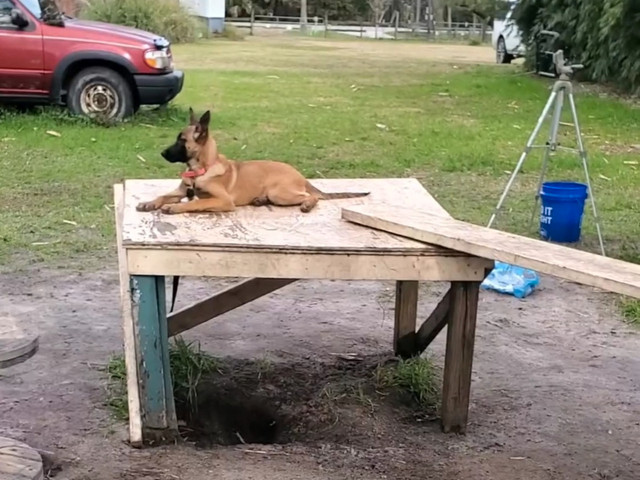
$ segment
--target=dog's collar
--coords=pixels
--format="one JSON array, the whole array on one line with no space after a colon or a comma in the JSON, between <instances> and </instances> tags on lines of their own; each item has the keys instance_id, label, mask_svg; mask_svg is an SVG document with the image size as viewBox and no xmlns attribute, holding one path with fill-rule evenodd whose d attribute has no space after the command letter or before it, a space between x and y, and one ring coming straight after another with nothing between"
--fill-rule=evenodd
<instances>
[{"instance_id":1,"label":"dog's collar","mask_svg":"<svg viewBox=\"0 0 640 480\"><path fill-rule=\"evenodd\" d=\"M193 170L188 170L185 172L181 173L182 178L194 178L205 174L207 169L203 168L199 168L201 169Z\"/></svg>"}]
</instances>

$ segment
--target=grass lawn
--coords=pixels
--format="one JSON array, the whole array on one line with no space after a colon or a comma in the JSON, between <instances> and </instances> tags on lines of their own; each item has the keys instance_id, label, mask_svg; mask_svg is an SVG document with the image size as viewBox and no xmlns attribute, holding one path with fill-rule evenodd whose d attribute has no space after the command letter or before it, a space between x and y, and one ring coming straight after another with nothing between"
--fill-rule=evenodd
<instances>
[{"instance_id":1,"label":"grass lawn","mask_svg":"<svg viewBox=\"0 0 640 480\"><path fill-rule=\"evenodd\" d=\"M460 48L486 59L493 54L484 47L428 45L411 42L364 42L302 38L287 35L234 42L217 39L174 48L177 62L186 72L185 89L173 106L162 112L145 111L124 125L106 128L68 117L62 110L52 108L26 113L0 111L0 265L13 269L32 262L77 263L115 259L111 185L126 178L178 177L179 167L166 164L158 152L173 139L186 120L188 105L200 112L213 108L212 126L222 152L235 159L278 159L294 164L310 177L417 177L457 219L485 224L548 97L549 81L524 75L517 68L457 61ZM577 104L591 162L590 168L609 255L639 262L640 186L640 110L635 105L579 91ZM541 158L532 155L496 227L520 233L536 234L527 228ZM577 158L567 153L554 156L548 178L584 180ZM596 235L589 209L585 212L583 247L596 251ZM574 143L571 128L563 129L564 144Z\"/></svg>"}]
</instances>

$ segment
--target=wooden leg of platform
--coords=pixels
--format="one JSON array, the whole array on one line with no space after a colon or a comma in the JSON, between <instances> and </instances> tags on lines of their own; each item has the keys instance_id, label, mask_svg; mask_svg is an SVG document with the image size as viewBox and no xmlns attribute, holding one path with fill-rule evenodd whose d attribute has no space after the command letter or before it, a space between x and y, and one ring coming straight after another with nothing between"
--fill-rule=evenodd
<instances>
[{"instance_id":1,"label":"wooden leg of platform","mask_svg":"<svg viewBox=\"0 0 640 480\"><path fill-rule=\"evenodd\" d=\"M173 440L178 436L178 432L170 369L165 294L165 278L160 276L131 276L131 283L134 320L137 332L136 339L136 350L139 368L138 387L141 402L143 439L145 443L165 443Z\"/></svg>"},{"instance_id":2,"label":"wooden leg of platform","mask_svg":"<svg viewBox=\"0 0 640 480\"><path fill-rule=\"evenodd\" d=\"M417 314L418 292L418 281L397 281L396 286L395 309L394 340L394 354L404 358L410 358L418 353L416 346L416 326Z\"/></svg>"},{"instance_id":3,"label":"wooden leg of platform","mask_svg":"<svg viewBox=\"0 0 640 480\"><path fill-rule=\"evenodd\" d=\"M442 407L442 428L445 433L465 433L467 424L471 382L477 311L480 282L452 282L450 293L450 306L445 359Z\"/></svg>"}]
</instances>

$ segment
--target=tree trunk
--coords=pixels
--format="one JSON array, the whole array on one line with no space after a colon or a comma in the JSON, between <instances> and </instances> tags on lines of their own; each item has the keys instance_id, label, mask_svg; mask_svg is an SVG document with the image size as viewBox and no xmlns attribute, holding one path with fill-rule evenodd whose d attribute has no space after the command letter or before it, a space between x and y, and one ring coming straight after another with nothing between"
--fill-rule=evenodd
<instances>
[{"instance_id":1,"label":"tree trunk","mask_svg":"<svg viewBox=\"0 0 640 480\"><path fill-rule=\"evenodd\" d=\"M306 33L307 29L307 0L301 0L300 15L300 29L302 33Z\"/></svg>"}]
</instances>

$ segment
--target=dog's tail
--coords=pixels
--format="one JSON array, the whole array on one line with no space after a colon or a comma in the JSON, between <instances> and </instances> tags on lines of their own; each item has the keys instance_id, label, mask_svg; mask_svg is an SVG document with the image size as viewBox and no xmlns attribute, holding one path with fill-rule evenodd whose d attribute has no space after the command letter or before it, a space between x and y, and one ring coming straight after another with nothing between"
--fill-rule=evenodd
<instances>
[{"instance_id":1,"label":"dog's tail","mask_svg":"<svg viewBox=\"0 0 640 480\"><path fill-rule=\"evenodd\" d=\"M325 200L338 199L358 198L361 197L368 196L371 192L338 192L326 193L313 186L310 182L306 181L306 189L308 193L317 195L321 199Z\"/></svg>"}]
</instances>

